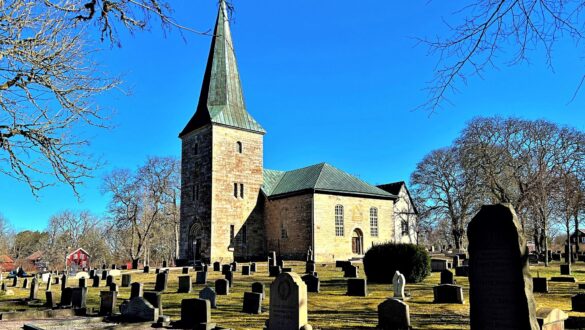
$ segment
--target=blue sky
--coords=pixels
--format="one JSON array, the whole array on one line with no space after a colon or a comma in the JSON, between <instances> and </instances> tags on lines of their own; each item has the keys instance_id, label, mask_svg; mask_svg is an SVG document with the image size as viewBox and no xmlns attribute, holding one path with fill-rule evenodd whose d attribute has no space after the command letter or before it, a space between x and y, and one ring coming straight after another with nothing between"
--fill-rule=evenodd
<instances>
[{"instance_id":1,"label":"blue sky","mask_svg":"<svg viewBox=\"0 0 585 330\"><path fill-rule=\"evenodd\" d=\"M266 168L288 170L325 161L374 184L408 180L417 163L430 151L450 144L471 118L481 115L517 116L530 119L544 119L585 130L585 90L572 103L568 102L585 71L581 53L569 42L560 42L554 54L554 71L548 68L543 54L538 51L531 52L531 62L511 67L504 65L512 51L504 46L498 56L502 61L497 69L487 71L482 78L472 76L450 99L453 103L434 114L414 109L426 100L425 85L432 77L437 60L425 46L417 44L416 37L444 36L448 33L443 20L456 24L451 15L455 8L438 1L318 1L302 0L281 2L234 0L235 12L231 27L248 110L266 129L264 157ZM106 43L98 58L104 70L123 77L125 94L115 90L98 98L99 105L114 111L113 128L106 130L87 129L81 133L91 137L91 152L107 163L80 189L81 199L77 199L67 186L49 187L36 200L26 186L5 177L0 177L0 211L16 229L44 229L51 215L65 209L88 209L99 215L105 212L108 198L99 192L103 175L115 168L137 168L149 155L180 156L180 141L177 136L192 115L197 102L211 38L184 32L184 39L175 30L164 35L155 25L151 31L134 35L121 34L122 48L111 48ZM201 30L212 29L217 12L216 0L202 1L175 1L175 18L182 24Z\"/></svg>"}]
</instances>

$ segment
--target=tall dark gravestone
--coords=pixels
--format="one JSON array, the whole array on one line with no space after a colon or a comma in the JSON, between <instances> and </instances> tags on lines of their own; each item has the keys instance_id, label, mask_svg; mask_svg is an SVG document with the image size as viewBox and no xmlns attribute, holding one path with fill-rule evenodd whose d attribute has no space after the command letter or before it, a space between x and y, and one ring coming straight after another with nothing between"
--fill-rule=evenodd
<instances>
[{"instance_id":1,"label":"tall dark gravestone","mask_svg":"<svg viewBox=\"0 0 585 330\"><path fill-rule=\"evenodd\" d=\"M470 311L470 321L471 329L494 329L503 330L524 329L539 330L536 316L535 302L532 293L532 279L528 271L526 242L521 232L521 228L514 210L510 204L499 204L495 205L484 205L468 225L469 255Z\"/></svg>"}]
</instances>

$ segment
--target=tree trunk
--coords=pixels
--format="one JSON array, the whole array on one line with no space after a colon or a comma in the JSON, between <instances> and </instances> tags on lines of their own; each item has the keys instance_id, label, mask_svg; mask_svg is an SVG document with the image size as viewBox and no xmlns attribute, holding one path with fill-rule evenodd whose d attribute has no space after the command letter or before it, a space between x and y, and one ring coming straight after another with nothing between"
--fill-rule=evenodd
<instances>
[{"instance_id":1,"label":"tree trunk","mask_svg":"<svg viewBox=\"0 0 585 330\"><path fill-rule=\"evenodd\" d=\"M574 218L575 233L578 235L576 235L575 250L578 255L579 252L579 237L578 233L579 227L579 220L577 215L575 213Z\"/></svg>"},{"instance_id":2,"label":"tree trunk","mask_svg":"<svg viewBox=\"0 0 585 330\"><path fill-rule=\"evenodd\" d=\"M569 248L569 252L571 252L570 234L570 231L568 223L567 224L566 230L568 239L567 240L567 244ZM571 263L571 258L566 258L566 263L570 265Z\"/></svg>"}]
</instances>

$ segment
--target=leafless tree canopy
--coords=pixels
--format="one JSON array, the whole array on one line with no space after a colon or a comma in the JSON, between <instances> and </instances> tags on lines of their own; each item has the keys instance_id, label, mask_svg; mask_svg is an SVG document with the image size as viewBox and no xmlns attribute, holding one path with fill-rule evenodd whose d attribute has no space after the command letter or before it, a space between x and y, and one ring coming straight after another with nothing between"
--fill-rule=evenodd
<instances>
[{"instance_id":1,"label":"leafless tree canopy","mask_svg":"<svg viewBox=\"0 0 585 330\"><path fill-rule=\"evenodd\" d=\"M553 51L557 42L563 38L571 38L577 46L583 39L584 28L582 18L585 3L577 0L491 0L469 2L452 16L458 22L449 26L451 32L449 36L423 40L430 48L431 53L440 55L434 78L429 85L427 102L421 106L433 112L447 102L449 94L455 91L458 84L473 75L481 75L486 69L494 67L496 58L502 59L510 65L530 60L531 51L541 48L545 50L545 61L551 68L553 61Z\"/></svg>"},{"instance_id":2,"label":"leafless tree canopy","mask_svg":"<svg viewBox=\"0 0 585 330\"><path fill-rule=\"evenodd\" d=\"M82 128L108 126L108 116L95 101L95 97L119 84L118 80L104 73L97 64L92 61L92 53L98 50L97 40L105 38L114 44L119 43L117 29L126 29L132 32L149 28L149 24L155 21L161 22L163 29L180 26L170 18L170 7L165 0L0 0L0 172L28 185L34 195L45 186L60 182L65 183L75 189L92 171L98 164L87 155L87 137L78 134Z\"/></svg>"}]
</instances>

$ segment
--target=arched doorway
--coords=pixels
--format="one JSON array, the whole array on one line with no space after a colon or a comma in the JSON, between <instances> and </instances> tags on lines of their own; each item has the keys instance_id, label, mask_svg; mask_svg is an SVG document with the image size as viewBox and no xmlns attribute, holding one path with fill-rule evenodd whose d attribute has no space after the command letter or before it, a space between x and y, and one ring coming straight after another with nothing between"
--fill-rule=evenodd
<instances>
[{"instance_id":1,"label":"arched doorway","mask_svg":"<svg viewBox=\"0 0 585 330\"><path fill-rule=\"evenodd\" d=\"M358 228L357 228L353 231L352 236L352 253L355 254L359 255L363 255L363 232Z\"/></svg>"},{"instance_id":2,"label":"arched doorway","mask_svg":"<svg viewBox=\"0 0 585 330\"><path fill-rule=\"evenodd\" d=\"M202 236L202 228L201 224L196 220L191 226L189 232L189 240L188 245L189 243L188 249L189 259L194 260L201 260Z\"/></svg>"}]
</instances>

